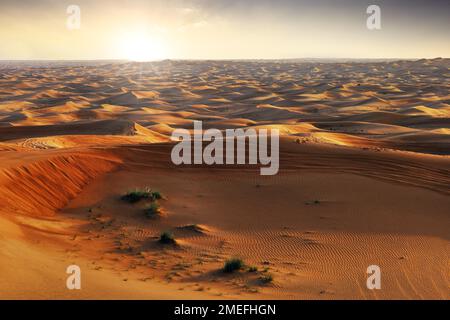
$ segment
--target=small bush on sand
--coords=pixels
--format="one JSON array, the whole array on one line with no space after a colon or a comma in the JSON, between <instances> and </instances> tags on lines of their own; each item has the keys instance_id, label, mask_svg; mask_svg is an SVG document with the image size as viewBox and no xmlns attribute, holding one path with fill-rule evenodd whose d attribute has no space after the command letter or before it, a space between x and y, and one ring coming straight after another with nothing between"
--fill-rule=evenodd
<instances>
[{"instance_id":1,"label":"small bush on sand","mask_svg":"<svg viewBox=\"0 0 450 320\"><path fill-rule=\"evenodd\" d=\"M122 196L122 200L131 203L136 203L144 199L149 199L151 196L151 191L149 188L145 188L143 189L137 189L130 191L126 194Z\"/></svg>"},{"instance_id":2,"label":"small bush on sand","mask_svg":"<svg viewBox=\"0 0 450 320\"><path fill-rule=\"evenodd\" d=\"M136 203L142 200L148 199L152 201L159 200L163 198L161 193L158 191L152 191L150 188L146 187L142 189L137 189L130 191L126 194L122 196L122 200L131 203Z\"/></svg>"},{"instance_id":3,"label":"small bush on sand","mask_svg":"<svg viewBox=\"0 0 450 320\"><path fill-rule=\"evenodd\" d=\"M226 261L224 266L223 268L223 272L228 273L233 273L233 272L241 270L244 266L244 263L242 259L237 258L233 258Z\"/></svg>"},{"instance_id":4,"label":"small bush on sand","mask_svg":"<svg viewBox=\"0 0 450 320\"><path fill-rule=\"evenodd\" d=\"M248 272L253 273L258 271L258 268L255 266L251 266L248 268Z\"/></svg>"},{"instance_id":5,"label":"small bush on sand","mask_svg":"<svg viewBox=\"0 0 450 320\"><path fill-rule=\"evenodd\" d=\"M264 274L266 275L263 275L258 279L264 284L272 283L273 281L273 276L270 274Z\"/></svg>"},{"instance_id":6,"label":"small bush on sand","mask_svg":"<svg viewBox=\"0 0 450 320\"><path fill-rule=\"evenodd\" d=\"M161 200L163 198L162 194L158 191L152 191L151 194L151 198L153 201L157 200Z\"/></svg>"},{"instance_id":7,"label":"small bush on sand","mask_svg":"<svg viewBox=\"0 0 450 320\"><path fill-rule=\"evenodd\" d=\"M146 215L148 218L152 218L158 216L160 213L161 215L161 208L158 202L153 202L147 210L146 208Z\"/></svg>"},{"instance_id":8,"label":"small bush on sand","mask_svg":"<svg viewBox=\"0 0 450 320\"><path fill-rule=\"evenodd\" d=\"M171 232L165 231L160 235L159 242L163 244L175 244L176 242L176 241L173 234Z\"/></svg>"}]
</instances>

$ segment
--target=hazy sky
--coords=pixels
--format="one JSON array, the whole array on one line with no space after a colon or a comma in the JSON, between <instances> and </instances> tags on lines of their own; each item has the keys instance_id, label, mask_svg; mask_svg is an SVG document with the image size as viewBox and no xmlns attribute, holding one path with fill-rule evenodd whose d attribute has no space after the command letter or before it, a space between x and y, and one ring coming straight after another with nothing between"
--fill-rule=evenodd
<instances>
[{"instance_id":1,"label":"hazy sky","mask_svg":"<svg viewBox=\"0 0 450 320\"><path fill-rule=\"evenodd\" d=\"M168 58L177 59L302 58L306 57L329 58L415 58L450 57L450 1L446 0L276 0L106 0L0 0L0 59L121 59L126 58L159 59ZM371 3L381 7L381 30L368 30L366 26L367 15L366 10ZM81 29L69 30L66 24L69 15L66 11L69 5L78 5L81 10Z\"/></svg>"}]
</instances>

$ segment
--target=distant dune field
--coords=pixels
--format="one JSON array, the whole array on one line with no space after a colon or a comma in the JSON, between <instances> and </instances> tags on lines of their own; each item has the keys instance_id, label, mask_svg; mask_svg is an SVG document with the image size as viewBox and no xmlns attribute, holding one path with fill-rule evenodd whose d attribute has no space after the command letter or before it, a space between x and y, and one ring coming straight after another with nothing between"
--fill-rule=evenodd
<instances>
[{"instance_id":1,"label":"distant dune field","mask_svg":"<svg viewBox=\"0 0 450 320\"><path fill-rule=\"evenodd\" d=\"M450 205L450 59L412 61L358 62L247 61L165 61L150 63L113 62L33 63L0 61L0 298L22 299L73 298L206 299L449 299ZM194 120L201 120L205 129L272 128L280 129L280 172L277 176L261 177L257 166L175 166L170 159L172 131L178 128L192 129ZM120 198L125 192L145 185L163 193L160 215L149 218L144 213L150 202L127 203ZM77 263L83 270L83 291L66 290L66 266ZM383 290L366 289L366 268L371 265L380 265L383 275ZM236 256L257 270L227 274L220 271L226 260ZM162 231L172 231L177 243L169 246L157 243Z\"/></svg>"}]
</instances>

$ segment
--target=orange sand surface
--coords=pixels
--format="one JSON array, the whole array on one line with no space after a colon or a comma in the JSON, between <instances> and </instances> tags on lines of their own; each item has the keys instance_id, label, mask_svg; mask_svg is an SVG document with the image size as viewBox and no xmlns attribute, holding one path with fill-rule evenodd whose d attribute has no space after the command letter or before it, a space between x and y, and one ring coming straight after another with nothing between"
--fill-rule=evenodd
<instances>
[{"instance_id":1,"label":"orange sand surface","mask_svg":"<svg viewBox=\"0 0 450 320\"><path fill-rule=\"evenodd\" d=\"M449 299L450 295L450 157L450 59L386 62L310 63L295 61L166 61L151 63L0 63L0 299L295 299ZM191 128L194 120L202 120L204 128L275 128L280 130L280 173L275 176L260 176L258 166L175 166L170 160L172 131L177 128ZM161 215L149 219L144 213L151 201L147 200L132 204L120 200L125 191L147 186L162 192ZM82 290L66 289L66 266L78 264L82 271ZM226 260L236 256L258 271L243 270L229 275L220 271ZM368 290L366 268L371 265L381 266L382 290ZM172 231L177 245L162 245L157 239L162 231ZM261 280L271 274L270 284Z\"/></svg>"}]
</instances>

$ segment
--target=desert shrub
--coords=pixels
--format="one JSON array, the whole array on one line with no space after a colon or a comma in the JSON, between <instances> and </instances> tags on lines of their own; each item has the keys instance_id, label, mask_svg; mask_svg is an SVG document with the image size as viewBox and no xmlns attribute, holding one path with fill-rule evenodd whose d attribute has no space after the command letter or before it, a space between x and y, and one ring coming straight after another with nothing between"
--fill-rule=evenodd
<instances>
[{"instance_id":1,"label":"desert shrub","mask_svg":"<svg viewBox=\"0 0 450 320\"><path fill-rule=\"evenodd\" d=\"M135 203L140 201L144 199L148 199L151 198L151 191L149 188L145 188L143 189L137 189L130 191L124 195L122 196L122 200L126 201L130 203Z\"/></svg>"},{"instance_id":2,"label":"desert shrub","mask_svg":"<svg viewBox=\"0 0 450 320\"><path fill-rule=\"evenodd\" d=\"M137 189L130 191L124 195L122 196L122 200L126 201L130 203L136 203L142 200L146 199L153 200L151 201L159 200L163 198L161 193L158 191L152 191L150 188L146 187L142 189Z\"/></svg>"},{"instance_id":3,"label":"desert shrub","mask_svg":"<svg viewBox=\"0 0 450 320\"><path fill-rule=\"evenodd\" d=\"M146 213L145 211L147 217L150 218L154 217L160 214L161 212L161 208L159 204L160 203L154 202L146 209Z\"/></svg>"},{"instance_id":4,"label":"desert shrub","mask_svg":"<svg viewBox=\"0 0 450 320\"><path fill-rule=\"evenodd\" d=\"M264 274L266 275L262 275L259 279L262 283L267 284L273 282L273 276L270 274Z\"/></svg>"},{"instance_id":5,"label":"desert shrub","mask_svg":"<svg viewBox=\"0 0 450 320\"><path fill-rule=\"evenodd\" d=\"M237 258L233 258L226 261L223 268L223 271L227 273L230 273L241 270L244 266L244 263L242 259Z\"/></svg>"},{"instance_id":6,"label":"desert shrub","mask_svg":"<svg viewBox=\"0 0 450 320\"><path fill-rule=\"evenodd\" d=\"M175 244L176 242L176 241L173 234L170 232L166 231L162 233L161 234L159 240L160 243L165 244Z\"/></svg>"},{"instance_id":7,"label":"desert shrub","mask_svg":"<svg viewBox=\"0 0 450 320\"><path fill-rule=\"evenodd\" d=\"M258 271L258 268L255 266L251 266L248 268L248 272L253 273Z\"/></svg>"},{"instance_id":8,"label":"desert shrub","mask_svg":"<svg viewBox=\"0 0 450 320\"><path fill-rule=\"evenodd\" d=\"M151 194L151 199L155 201L156 200L161 200L163 198L162 194L158 191L152 191Z\"/></svg>"}]
</instances>

